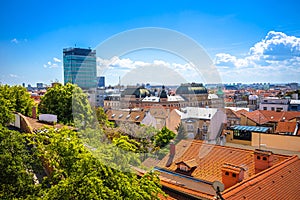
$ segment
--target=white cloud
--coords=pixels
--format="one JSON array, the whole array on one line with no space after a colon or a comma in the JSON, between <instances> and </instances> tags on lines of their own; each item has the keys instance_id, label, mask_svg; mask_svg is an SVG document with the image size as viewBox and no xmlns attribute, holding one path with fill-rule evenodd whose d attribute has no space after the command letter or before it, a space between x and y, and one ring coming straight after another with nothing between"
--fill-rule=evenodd
<instances>
[{"instance_id":1,"label":"white cloud","mask_svg":"<svg viewBox=\"0 0 300 200\"><path fill-rule=\"evenodd\" d=\"M47 64L44 64L43 67L46 68L56 68L60 67L59 63L63 62L59 59L55 57L53 57L53 62L49 61L48 60Z\"/></svg>"},{"instance_id":2,"label":"white cloud","mask_svg":"<svg viewBox=\"0 0 300 200\"><path fill-rule=\"evenodd\" d=\"M55 57L54 56L53 61L56 62L61 63L61 60Z\"/></svg>"},{"instance_id":3,"label":"white cloud","mask_svg":"<svg viewBox=\"0 0 300 200\"><path fill-rule=\"evenodd\" d=\"M12 78L18 78L19 76L15 74L10 74L8 75Z\"/></svg>"},{"instance_id":4,"label":"white cloud","mask_svg":"<svg viewBox=\"0 0 300 200\"><path fill-rule=\"evenodd\" d=\"M14 38L10 41L13 43L18 44L20 42L15 38Z\"/></svg>"},{"instance_id":5,"label":"white cloud","mask_svg":"<svg viewBox=\"0 0 300 200\"><path fill-rule=\"evenodd\" d=\"M136 61L132 60L129 58L125 58L113 57L112 59L108 60L100 58L97 58L97 72L98 76L103 75L111 76L112 75L123 77L126 79L127 83L135 84L141 82L143 79L145 83L146 82L158 83L160 81L168 81L168 83L174 82L173 84L178 82L179 80L188 79L188 81L197 81L200 77L194 67L192 63L187 63L183 64L177 63L170 63L163 60L153 60L152 62ZM166 76L169 76L169 78L162 78ZM133 80L127 80L131 78ZM180 75L181 79L178 78ZM177 77L177 80L174 78ZM170 77L173 76L173 78Z\"/></svg>"},{"instance_id":6,"label":"white cloud","mask_svg":"<svg viewBox=\"0 0 300 200\"><path fill-rule=\"evenodd\" d=\"M232 82L245 80L245 81L249 82L257 80L263 81L263 80L267 81L271 79L279 81L295 81L299 80L300 74L299 75L300 67L300 38L293 36L289 36L281 32L270 31L262 41L258 42L250 48L248 54L239 58L227 53L220 53L216 54L214 61L215 64L223 76L223 80L231 81Z\"/></svg>"}]
</instances>

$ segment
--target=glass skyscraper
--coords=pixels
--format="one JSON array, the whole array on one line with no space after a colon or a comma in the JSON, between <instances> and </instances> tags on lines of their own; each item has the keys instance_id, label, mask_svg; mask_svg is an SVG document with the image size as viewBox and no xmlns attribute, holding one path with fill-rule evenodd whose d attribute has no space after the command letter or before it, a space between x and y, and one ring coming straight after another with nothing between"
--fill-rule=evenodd
<instances>
[{"instance_id":1,"label":"glass skyscraper","mask_svg":"<svg viewBox=\"0 0 300 200\"><path fill-rule=\"evenodd\" d=\"M63 49L63 54L64 76L64 84L69 83L67 82L71 83L76 84L83 89L97 88L96 56L96 52L95 50L79 48L65 48L67 49Z\"/></svg>"}]
</instances>

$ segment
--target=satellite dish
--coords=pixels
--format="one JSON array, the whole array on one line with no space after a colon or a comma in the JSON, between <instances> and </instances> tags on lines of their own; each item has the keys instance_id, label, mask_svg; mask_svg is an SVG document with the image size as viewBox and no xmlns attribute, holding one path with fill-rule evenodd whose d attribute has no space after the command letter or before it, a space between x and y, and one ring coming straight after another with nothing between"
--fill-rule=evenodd
<instances>
[{"instance_id":1,"label":"satellite dish","mask_svg":"<svg viewBox=\"0 0 300 200\"><path fill-rule=\"evenodd\" d=\"M214 181L212 185L215 191L218 192L223 192L225 188L223 183L222 183L218 181Z\"/></svg>"}]
</instances>

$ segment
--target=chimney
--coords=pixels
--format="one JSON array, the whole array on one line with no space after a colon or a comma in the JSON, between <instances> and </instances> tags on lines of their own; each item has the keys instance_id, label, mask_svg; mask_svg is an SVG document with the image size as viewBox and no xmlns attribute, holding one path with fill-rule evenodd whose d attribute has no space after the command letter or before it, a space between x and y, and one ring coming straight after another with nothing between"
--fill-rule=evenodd
<instances>
[{"instance_id":1,"label":"chimney","mask_svg":"<svg viewBox=\"0 0 300 200\"><path fill-rule=\"evenodd\" d=\"M169 158L166 164L166 167L172 166L171 165L175 156L175 145L174 141L171 141L170 144L170 151Z\"/></svg>"},{"instance_id":2,"label":"chimney","mask_svg":"<svg viewBox=\"0 0 300 200\"><path fill-rule=\"evenodd\" d=\"M174 141L171 141L170 144L170 156L175 156L175 145Z\"/></svg>"},{"instance_id":3,"label":"chimney","mask_svg":"<svg viewBox=\"0 0 300 200\"><path fill-rule=\"evenodd\" d=\"M240 182L244 179L244 173L245 169L239 166L233 165L228 163L224 163L221 169L222 171L222 181L226 189Z\"/></svg>"},{"instance_id":4,"label":"chimney","mask_svg":"<svg viewBox=\"0 0 300 200\"><path fill-rule=\"evenodd\" d=\"M255 169L255 173L258 173L272 166L273 166L273 161L274 157L272 151L263 150L259 149L256 149L254 152Z\"/></svg>"},{"instance_id":5,"label":"chimney","mask_svg":"<svg viewBox=\"0 0 300 200\"><path fill-rule=\"evenodd\" d=\"M35 119L36 119L36 107L34 105L32 108L32 118Z\"/></svg>"}]
</instances>

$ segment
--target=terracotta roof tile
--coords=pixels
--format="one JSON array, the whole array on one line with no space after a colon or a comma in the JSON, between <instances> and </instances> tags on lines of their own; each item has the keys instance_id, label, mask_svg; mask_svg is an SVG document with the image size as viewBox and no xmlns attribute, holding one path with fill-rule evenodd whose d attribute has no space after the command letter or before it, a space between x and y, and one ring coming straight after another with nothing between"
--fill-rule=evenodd
<instances>
[{"instance_id":1,"label":"terracotta roof tile","mask_svg":"<svg viewBox=\"0 0 300 200\"><path fill-rule=\"evenodd\" d=\"M279 112L266 110L260 110L259 112L264 115L265 118L270 122L278 122L283 120L288 121L289 121L297 117L300 117L300 112L290 111L283 111Z\"/></svg>"},{"instance_id":2,"label":"terracotta roof tile","mask_svg":"<svg viewBox=\"0 0 300 200\"><path fill-rule=\"evenodd\" d=\"M298 122L278 122L275 133L293 133L295 130L297 123ZM299 134L300 132L300 128L299 128L297 133Z\"/></svg>"},{"instance_id":3,"label":"terracotta roof tile","mask_svg":"<svg viewBox=\"0 0 300 200\"><path fill-rule=\"evenodd\" d=\"M240 118L241 117L241 113L242 114L248 113L248 111L244 109L240 109L242 110L234 111L236 115Z\"/></svg>"},{"instance_id":4,"label":"terracotta roof tile","mask_svg":"<svg viewBox=\"0 0 300 200\"><path fill-rule=\"evenodd\" d=\"M258 110L256 110L252 112L242 113L240 114L246 116L248 118L258 124L264 124L268 122L268 119Z\"/></svg>"},{"instance_id":5,"label":"terracotta roof tile","mask_svg":"<svg viewBox=\"0 0 300 200\"><path fill-rule=\"evenodd\" d=\"M108 120L113 121L133 122L140 122L144 119L145 115L145 111L137 111L131 110L133 111L121 110L108 110L106 113L108 117Z\"/></svg>"},{"instance_id":6,"label":"terracotta roof tile","mask_svg":"<svg viewBox=\"0 0 300 200\"><path fill-rule=\"evenodd\" d=\"M252 200L261 199L271 199L269 200L278 199L299 199L300 189L300 161L297 156L293 156L280 163L277 164L259 173L247 180L241 182L226 190L222 194L223 198L227 200L236 199L254 199Z\"/></svg>"},{"instance_id":7,"label":"terracotta roof tile","mask_svg":"<svg viewBox=\"0 0 300 200\"><path fill-rule=\"evenodd\" d=\"M189 160L194 159L198 164L197 168L192 172L191 176L199 179L211 182L218 180L218 181L222 181L221 169L224 163L229 163L238 166L242 167L246 170L245 173L245 179L249 178L255 174L254 151L222 146L207 144L199 140L183 140L178 144L176 146L176 152L173 161L171 165L167 167L166 165L169 159L169 155L165 156L158 164L158 167L166 169L170 171L176 171L177 167L176 163L185 160ZM274 154L274 164L286 159L288 157Z\"/></svg>"}]
</instances>

